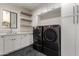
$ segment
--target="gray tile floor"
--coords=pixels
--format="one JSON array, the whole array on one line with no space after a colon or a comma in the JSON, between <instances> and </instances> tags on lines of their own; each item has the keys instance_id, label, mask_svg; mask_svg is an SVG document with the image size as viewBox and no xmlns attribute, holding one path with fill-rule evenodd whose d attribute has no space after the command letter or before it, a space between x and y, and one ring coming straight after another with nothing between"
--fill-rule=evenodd
<instances>
[{"instance_id":1,"label":"gray tile floor","mask_svg":"<svg viewBox=\"0 0 79 59\"><path fill-rule=\"evenodd\" d=\"M27 47L29 48L25 48L12 53L5 55L6 56L47 56L42 53L38 52L39 51L34 50L32 46Z\"/></svg>"}]
</instances>

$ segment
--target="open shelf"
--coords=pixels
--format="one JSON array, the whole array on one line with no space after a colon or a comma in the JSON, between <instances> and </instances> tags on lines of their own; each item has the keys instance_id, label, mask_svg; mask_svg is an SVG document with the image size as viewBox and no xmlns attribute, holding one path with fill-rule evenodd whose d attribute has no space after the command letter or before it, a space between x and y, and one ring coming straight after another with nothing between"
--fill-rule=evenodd
<instances>
[{"instance_id":1,"label":"open shelf","mask_svg":"<svg viewBox=\"0 0 79 59\"><path fill-rule=\"evenodd\" d=\"M28 20L28 19L21 18L21 20L29 22L32 22L32 20Z\"/></svg>"},{"instance_id":2,"label":"open shelf","mask_svg":"<svg viewBox=\"0 0 79 59\"><path fill-rule=\"evenodd\" d=\"M20 14L21 18L20 16L20 32L29 32L27 31L32 32L32 28L31 24L32 22L31 18L32 14L25 12L22 11Z\"/></svg>"},{"instance_id":3,"label":"open shelf","mask_svg":"<svg viewBox=\"0 0 79 59\"><path fill-rule=\"evenodd\" d=\"M30 26L22 26L20 30L22 32L32 32L33 30L34 29Z\"/></svg>"},{"instance_id":4,"label":"open shelf","mask_svg":"<svg viewBox=\"0 0 79 59\"><path fill-rule=\"evenodd\" d=\"M33 27L30 25L21 25L21 27Z\"/></svg>"},{"instance_id":5,"label":"open shelf","mask_svg":"<svg viewBox=\"0 0 79 59\"><path fill-rule=\"evenodd\" d=\"M20 13L27 16L32 16L32 14L23 12Z\"/></svg>"}]
</instances>

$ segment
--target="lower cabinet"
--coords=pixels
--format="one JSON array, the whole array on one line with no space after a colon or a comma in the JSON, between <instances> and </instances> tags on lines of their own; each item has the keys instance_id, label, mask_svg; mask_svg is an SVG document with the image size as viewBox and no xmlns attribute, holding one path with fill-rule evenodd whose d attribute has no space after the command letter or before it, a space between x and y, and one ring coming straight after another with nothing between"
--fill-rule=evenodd
<instances>
[{"instance_id":1,"label":"lower cabinet","mask_svg":"<svg viewBox=\"0 0 79 59\"><path fill-rule=\"evenodd\" d=\"M13 52L16 50L22 49L21 48L21 35L18 35L14 36L4 36L4 42L5 40L4 46L4 50L5 48L4 52L5 54Z\"/></svg>"},{"instance_id":2,"label":"lower cabinet","mask_svg":"<svg viewBox=\"0 0 79 59\"><path fill-rule=\"evenodd\" d=\"M21 47L23 48L27 46L28 46L28 39L27 35L22 35L21 40Z\"/></svg>"},{"instance_id":3,"label":"lower cabinet","mask_svg":"<svg viewBox=\"0 0 79 59\"><path fill-rule=\"evenodd\" d=\"M4 46L4 50L5 48L4 53L6 54L14 51L15 47L15 37L13 36L4 36L4 42L5 40Z\"/></svg>"},{"instance_id":4,"label":"lower cabinet","mask_svg":"<svg viewBox=\"0 0 79 59\"><path fill-rule=\"evenodd\" d=\"M4 49L3 44L3 40L1 35L0 38L0 55L2 55L4 50L3 47Z\"/></svg>"},{"instance_id":5,"label":"lower cabinet","mask_svg":"<svg viewBox=\"0 0 79 59\"><path fill-rule=\"evenodd\" d=\"M22 35L21 42L21 47L26 47L32 44L33 43L33 39L32 35L28 34L24 35Z\"/></svg>"},{"instance_id":6,"label":"lower cabinet","mask_svg":"<svg viewBox=\"0 0 79 59\"><path fill-rule=\"evenodd\" d=\"M22 35L17 35L14 41L14 49L17 50L21 49L21 39Z\"/></svg>"},{"instance_id":7,"label":"lower cabinet","mask_svg":"<svg viewBox=\"0 0 79 59\"><path fill-rule=\"evenodd\" d=\"M29 39L29 43L30 45L33 44L33 34L30 34L28 35Z\"/></svg>"},{"instance_id":8,"label":"lower cabinet","mask_svg":"<svg viewBox=\"0 0 79 59\"><path fill-rule=\"evenodd\" d=\"M2 53L7 54L15 51L21 49L30 45L33 43L33 35L31 34L25 34L21 35L8 35L2 36L4 37L0 39L0 53Z\"/></svg>"}]
</instances>

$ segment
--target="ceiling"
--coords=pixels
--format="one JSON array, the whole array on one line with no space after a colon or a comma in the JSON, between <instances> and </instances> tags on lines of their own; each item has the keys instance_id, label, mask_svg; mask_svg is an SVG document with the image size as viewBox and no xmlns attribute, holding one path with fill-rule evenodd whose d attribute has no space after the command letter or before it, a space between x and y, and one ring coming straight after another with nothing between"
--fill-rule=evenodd
<instances>
[{"instance_id":1,"label":"ceiling","mask_svg":"<svg viewBox=\"0 0 79 59\"><path fill-rule=\"evenodd\" d=\"M24 8L31 10L34 10L42 6L49 4L52 4L50 3L7 3L5 4L17 6Z\"/></svg>"}]
</instances>

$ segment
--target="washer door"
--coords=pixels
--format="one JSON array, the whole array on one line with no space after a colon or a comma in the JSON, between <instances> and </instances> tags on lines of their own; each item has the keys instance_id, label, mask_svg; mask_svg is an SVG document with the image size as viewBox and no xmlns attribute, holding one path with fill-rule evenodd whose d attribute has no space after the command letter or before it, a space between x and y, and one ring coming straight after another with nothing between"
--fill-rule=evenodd
<instances>
[{"instance_id":1,"label":"washer door","mask_svg":"<svg viewBox=\"0 0 79 59\"><path fill-rule=\"evenodd\" d=\"M57 33L54 31L56 30L54 30L50 28L44 31L44 38L45 40L55 42L57 39Z\"/></svg>"}]
</instances>

